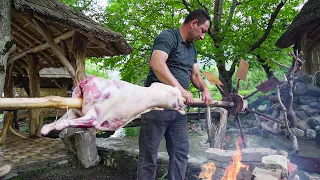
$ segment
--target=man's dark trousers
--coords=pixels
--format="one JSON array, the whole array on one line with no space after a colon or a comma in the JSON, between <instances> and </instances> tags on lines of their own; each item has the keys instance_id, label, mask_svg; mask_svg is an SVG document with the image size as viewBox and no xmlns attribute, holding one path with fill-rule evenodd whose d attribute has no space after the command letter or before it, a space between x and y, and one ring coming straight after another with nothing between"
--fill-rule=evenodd
<instances>
[{"instance_id":1,"label":"man's dark trousers","mask_svg":"<svg viewBox=\"0 0 320 180\"><path fill-rule=\"evenodd\" d=\"M138 175L138 180L156 180L157 160L157 154L163 135L166 140L166 146L169 157L168 180L183 180L185 176L188 160L189 145L187 127L187 120L186 115L181 115L178 111L172 110L154 110L142 115L141 120L139 140L139 146Z\"/></svg>"}]
</instances>

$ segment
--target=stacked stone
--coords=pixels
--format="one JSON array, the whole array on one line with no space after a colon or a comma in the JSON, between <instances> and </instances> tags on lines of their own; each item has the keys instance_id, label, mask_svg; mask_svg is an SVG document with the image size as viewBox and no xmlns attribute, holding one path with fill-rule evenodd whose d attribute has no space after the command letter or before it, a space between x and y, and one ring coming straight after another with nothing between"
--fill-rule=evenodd
<instances>
[{"instance_id":1,"label":"stacked stone","mask_svg":"<svg viewBox=\"0 0 320 180\"><path fill-rule=\"evenodd\" d=\"M289 162L288 161L286 156L282 155L270 155L268 156L264 156L262 159L262 168L260 168L256 167L253 171L252 176L254 180L280 180L284 179L293 180L300 180L299 176L296 173L297 169L296 165Z\"/></svg>"},{"instance_id":2,"label":"stacked stone","mask_svg":"<svg viewBox=\"0 0 320 180\"><path fill-rule=\"evenodd\" d=\"M261 161L264 156L277 154L277 152L278 151L267 148L247 148L242 150L242 158L241 163L244 165L248 165L249 167L249 171L246 170L248 169L242 168L240 172L237 177L238 180L251 179L251 174L254 168L258 167L262 167ZM212 180L220 180L224 178L226 179L226 177L224 177L226 169L233 161L232 156L236 153L235 151L223 150L215 148L209 148L205 153L205 155L208 160L209 161L213 161L216 167L216 170L212 177Z\"/></svg>"},{"instance_id":3,"label":"stacked stone","mask_svg":"<svg viewBox=\"0 0 320 180\"><path fill-rule=\"evenodd\" d=\"M313 139L320 138L320 83L320 72L315 75L305 75L294 79L293 94L293 102L292 106L296 116L297 122L297 127L290 129L298 138L309 139ZM278 103L278 99L276 94L267 96L271 103L258 106L256 110L266 114L272 114L275 107L276 107L274 103ZM259 126L258 121L252 117L248 116L248 118L242 118L243 129L249 128L247 129L253 130L260 129L256 127ZM286 104L288 99L288 87L281 88L281 97L282 101ZM279 120L281 120L284 118L280 115ZM287 134L286 130L284 130L283 134Z\"/></svg>"}]
</instances>

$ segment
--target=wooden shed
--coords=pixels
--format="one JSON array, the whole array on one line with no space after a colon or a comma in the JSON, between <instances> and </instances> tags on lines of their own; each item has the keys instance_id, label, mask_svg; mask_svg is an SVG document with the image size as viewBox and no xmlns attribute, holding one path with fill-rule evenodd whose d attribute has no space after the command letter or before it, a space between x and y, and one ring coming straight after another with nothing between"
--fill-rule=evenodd
<instances>
[{"instance_id":1,"label":"wooden shed","mask_svg":"<svg viewBox=\"0 0 320 180\"><path fill-rule=\"evenodd\" d=\"M5 89L5 97L13 97L12 90L13 86L12 80L17 80L17 77L27 78L29 80L27 84L30 90L30 97L40 97L40 84L41 84L39 72L45 68L65 68L73 81L73 85L75 85L86 77L85 70L85 57L100 57L122 55L126 55L131 53L133 49L126 41L121 34L113 31L94 21L80 12L76 11L57 0L11 0L11 30L13 39L16 45L16 50L10 55L7 65ZM30 113L29 119L34 123L30 125L30 136L36 136L42 126L42 120L37 116L39 109L29 109ZM11 127L7 125L4 127Z\"/></svg>"},{"instance_id":2,"label":"wooden shed","mask_svg":"<svg viewBox=\"0 0 320 180\"><path fill-rule=\"evenodd\" d=\"M310 74L314 74L318 71L320 71L320 0L309 0L303 7L296 17L294 18L293 22L289 25L287 29L278 40L275 45L280 48L285 48L289 47L293 45L294 50L303 51L304 55L304 59L306 62L304 66L303 73Z\"/></svg>"}]
</instances>

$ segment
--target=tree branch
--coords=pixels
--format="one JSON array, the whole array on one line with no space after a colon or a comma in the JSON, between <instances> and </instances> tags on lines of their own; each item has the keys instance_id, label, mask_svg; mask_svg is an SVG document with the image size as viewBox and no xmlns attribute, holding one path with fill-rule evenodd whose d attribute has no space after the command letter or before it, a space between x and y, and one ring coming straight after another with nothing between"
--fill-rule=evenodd
<instances>
[{"instance_id":1,"label":"tree branch","mask_svg":"<svg viewBox=\"0 0 320 180\"><path fill-rule=\"evenodd\" d=\"M225 26L229 26L230 25L233 18L234 13L237 5L239 5L237 1L238 0L233 0L232 3L231 7L230 8L229 14L225 24L227 25Z\"/></svg>"},{"instance_id":2,"label":"tree branch","mask_svg":"<svg viewBox=\"0 0 320 180\"><path fill-rule=\"evenodd\" d=\"M236 64L240 61L239 60L238 58L237 60L233 61L230 69L229 72L233 74L235 71Z\"/></svg>"},{"instance_id":3,"label":"tree branch","mask_svg":"<svg viewBox=\"0 0 320 180\"><path fill-rule=\"evenodd\" d=\"M201 0L197 0L197 1L199 4L199 5L203 7L208 14L209 14L209 12L207 8L199 1Z\"/></svg>"},{"instance_id":4,"label":"tree branch","mask_svg":"<svg viewBox=\"0 0 320 180\"><path fill-rule=\"evenodd\" d=\"M182 3L188 11L189 12L191 12L190 6L191 5L187 3L186 0L181 0L182 2Z\"/></svg>"},{"instance_id":5,"label":"tree branch","mask_svg":"<svg viewBox=\"0 0 320 180\"><path fill-rule=\"evenodd\" d=\"M278 14L283 6L285 5L286 1L281 1L278 5L274 12L272 13L271 18L270 18L266 29L264 33L260 39L250 48L249 52L251 52L260 46L267 38L270 33L271 30L274 22Z\"/></svg>"},{"instance_id":6,"label":"tree branch","mask_svg":"<svg viewBox=\"0 0 320 180\"><path fill-rule=\"evenodd\" d=\"M288 69L290 69L290 67L282 64L276 61L271 58L270 60L274 63L280 66L281 67Z\"/></svg>"}]
</instances>

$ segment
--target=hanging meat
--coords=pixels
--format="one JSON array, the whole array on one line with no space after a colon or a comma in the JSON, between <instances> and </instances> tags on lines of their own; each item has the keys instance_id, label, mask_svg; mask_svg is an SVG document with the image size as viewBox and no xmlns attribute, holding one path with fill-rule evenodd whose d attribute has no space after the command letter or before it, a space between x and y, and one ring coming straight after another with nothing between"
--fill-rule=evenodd
<instances>
[{"instance_id":1,"label":"hanging meat","mask_svg":"<svg viewBox=\"0 0 320 180\"><path fill-rule=\"evenodd\" d=\"M109 80L92 76L79 83L74 89L72 95L73 98L83 98L82 109L70 109L58 120L52 123L44 125L41 130L41 135L45 135L54 130L61 130L67 127L84 128L94 128L100 131L114 131L124 126L133 120L136 116L146 112L151 109L156 107L173 109L178 110L182 113L184 113L183 107L185 107L183 99L178 88L160 83L154 83L149 87L143 87L119 80Z\"/></svg>"}]
</instances>

